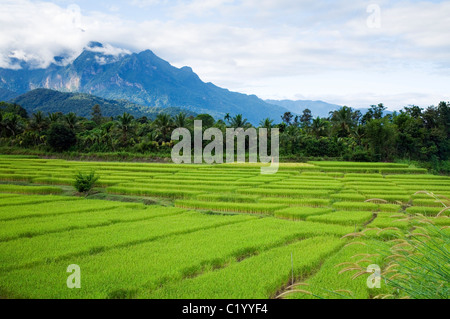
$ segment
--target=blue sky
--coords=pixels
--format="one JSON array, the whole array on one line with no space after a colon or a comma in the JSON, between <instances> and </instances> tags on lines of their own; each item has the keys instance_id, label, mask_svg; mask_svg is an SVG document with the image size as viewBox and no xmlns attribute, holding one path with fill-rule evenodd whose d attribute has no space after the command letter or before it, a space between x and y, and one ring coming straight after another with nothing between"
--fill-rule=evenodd
<instances>
[{"instance_id":1,"label":"blue sky","mask_svg":"<svg viewBox=\"0 0 450 319\"><path fill-rule=\"evenodd\" d=\"M160 0L66 1L0 0L0 67L10 67L10 57L23 58L43 67L49 64L55 56L63 52L74 57L79 54L88 41L94 40L133 52L149 49L179 68L187 64L205 81L236 91L273 99L318 99L359 108L382 102L393 110L411 104L427 106L450 98L450 1L359 1L341 0L325 1L303 0Z\"/></svg>"}]
</instances>

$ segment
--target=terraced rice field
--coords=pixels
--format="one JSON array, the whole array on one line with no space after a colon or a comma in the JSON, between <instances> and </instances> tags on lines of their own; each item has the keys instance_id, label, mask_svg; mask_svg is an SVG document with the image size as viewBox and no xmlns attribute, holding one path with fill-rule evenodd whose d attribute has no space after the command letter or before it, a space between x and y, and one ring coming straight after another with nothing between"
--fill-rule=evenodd
<instances>
[{"instance_id":1,"label":"terraced rice field","mask_svg":"<svg viewBox=\"0 0 450 319\"><path fill-rule=\"evenodd\" d=\"M450 177L428 175L426 171L397 164L377 163L314 162L303 164L282 164L276 175L260 175L259 165L229 164L215 166L130 163L81 162L23 157L0 156L0 297L50 298L312 298L320 296L328 298L371 298L379 293L368 288L366 284L367 275L352 281L352 273L339 274L338 264L348 261L354 255L372 253L370 245L348 245L359 241L365 243L383 243L383 239L403 230L415 230L407 217L416 214L426 215L438 226L450 226L448 214L443 205L424 191L450 197ZM96 195L89 198L75 196L71 185L77 172L89 172L93 170L100 176ZM81 268L81 289L68 289L66 268L74 263ZM361 231L366 235L361 239L346 235ZM308 285L304 290L289 288L293 284ZM152 206L137 202L138 198L146 199Z\"/></svg>"}]
</instances>

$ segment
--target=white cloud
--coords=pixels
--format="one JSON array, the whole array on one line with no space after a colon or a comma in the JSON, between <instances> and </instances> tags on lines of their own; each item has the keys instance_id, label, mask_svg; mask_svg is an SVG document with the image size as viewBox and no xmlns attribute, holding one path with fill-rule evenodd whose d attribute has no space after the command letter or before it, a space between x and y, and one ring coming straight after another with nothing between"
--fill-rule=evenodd
<instances>
[{"instance_id":1,"label":"white cloud","mask_svg":"<svg viewBox=\"0 0 450 319\"><path fill-rule=\"evenodd\" d=\"M340 96L357 102L357 94L370 96L370 92L382 95L386 90L390 99L405 93L424 90L423 94L436 97L444 94L438 83L435 90L429 83L449 81L450 51L450 2L405 1L397 2L380 0L382 23L380 29L368 29L366 22L368 1L260 0L233 1L229 0L203 0L181 1L151 0L126 0L134 15L108 10L124 4L112 0L103 10L85 11L74 5L65 7L52 3L27 0L2 0L0 6L0 67L17 67L12 57L23 59L39 67L44 67L53 61L54 56L63 54L72 58L76 57L90 40L107 44L101 53L117 56L135 51L149 49L178 67L190 65L203 79L231 89L273 97L295 98L298 94L316 96L320 90L324 96ZM362 88L358 83L366 80L361 74L374 75L377 79L372 91ZM325 79L322 86L316 81L318 88L304 85L311 78ZM146 19L146 12L154 12L159 7L157 18ZM418 75L414 82L409 80L414 74ZM396 81L388 80L394 74ZM408 87L402 86L401 82L408 83ZM116 49L122 46L128 50ZM338 84L345 82L347 87Z\"/></svg>"},{"instance_id":2,"label":"white cloud","mask_svg":"<svg viewBox=\"0 0 450 319\"><path fill-rule=\"evenodd\" d=\"M131 54L131 51L126 49L115 47L107 43L108 44L103 44L103 47L97 46L93 48L87 48L87 50L94 52L100 53L103 55L107 55L115 57L120 57L124 55L128 55Z\"/></svg>"}]
</instances>

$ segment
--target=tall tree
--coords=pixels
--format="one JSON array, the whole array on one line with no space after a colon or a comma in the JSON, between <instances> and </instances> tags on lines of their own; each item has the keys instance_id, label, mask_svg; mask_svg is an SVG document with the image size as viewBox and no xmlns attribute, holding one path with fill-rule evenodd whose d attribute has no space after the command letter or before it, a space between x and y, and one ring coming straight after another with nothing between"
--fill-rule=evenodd
<instances>
[{"instance_id":1,"label":"tall tree","mask_svg":"<svg viewBox=\"0 0 450 319\"><path fill-rule=\"evenodd\" d=\"M293 118L293 114L290 112L286 112L286 114L285 112L281 118L283 122L284 123L288 126L291 125L291 122Z\"/></svg>"},{"instance_id":2,"label":"tall tree","mask_svg":"<svg viewBox=\"0 0 450 319\"><path fill-rule=\"evenodd\" d=\"M317 138L321 137L326 135L326 134L328 123L327 121L319 117L315 118L317 119L313 119L311 126L311 131L313 135Z\"/></svg>"},{"instance_id":3,"label":"tall tree","mask_svg":"<svg viewBox=\"0 0 450 319\"><path fill-rule=\"evenodd\" d=\"M231 127L234 128L245 128L243 129L250 127L251 125L252 124L248 123L247 119L244 119L242 114L239 114L237 115L231 119L230 124Z\"/></svg>"},{"instance_id":4,"label":"tall tree","mask_svg":"<svg viewBox=\"0 0 450 319\"><path fill-rule=\"evenodd\" d=\"M228 123L230 122L231 118L230 113L226 113L225 118L224 116L224 120Z\"/></svg>"},{"instance_id":5,"label":"tall tree","mask_svg":"<svg viewBox=\"0 0 450 319\"><path fill-rule=\"evenodd\" d=\"M330 113L331 117L331 121L333 125L333 129L335 133L336 133L338 137L348 137L350 134L353 127L355 126L352 108L345 106L336 111Z\"/></svg>"},{"instance_id":6,"label":"tall tree","mask_svg":"<svg viewBox=\"0 0 450 319\"><path fill-rule=\"evenodd\" d=\"M125 113L117 118L117 124L120 129L122 133L122 138L121 136L122 144L126 147L129 143L129 135L132 128L134 117L128 113L125 112Z\"/></svg>"},{"instance_id":7,"label":"tall tree","mask_svg":"<svg viewBox=\"0 0 450 319\"><path fill-rule=\"evenodd\" d=\"M103 118L101 108L99 104L95 104L92 108L91 117L92 115L92 121L93 121L98 125L101 123Z\"/></svg>"},{"instance_id":8,"label":"tall tree","mask_svg":"<svg viewBox=\"0 0 450 319\"><path fill-rule=\"evenodd\" d=\"M262 128L271 129L273 126L273 120L272 120L268 118L267 118L263 120L259 123L260 128L261 127Z\"/></svg>"},{"instance_id":9,"label":"tall tree","mask_svg":"<svg viewBox=\"0 0 450 319\"><path fill-rule=\"evenodd\" d=\"M302 115L300 119L301 124L303 128L309 128L311 124L311 122L313 118L311 110L307 108L307 109L304 110Z\"/></svg>"},{"instance_id":10,"label":"tall tree","mask_svg":"<svg viewBox=\"0 0 450 319\"><path fill-rule=\"evenodd\" d=\"M175 116L174 122L174 126L177 128L186 128L187 124L187 117L186 113L182 112L181 112Z\"/></svg>"},{"instance_id":11,"label":"tall tree","mask_svg":"<svg viewBox=\"0 0 450 319\"><path fill-rule=\"evenodd\" d=\"M154 126L156 131L160 137L161 142L169 142L171 138L171 133L174 127L174 123L172 117L169 115L164 113L158 115L153 123L153 127Z\"/></svg>"},{"instance_id":12,"label":"tall tree","mask_svg":"<svg viewBox=\"0 0 450 319\"><path fill-rule=\"evenodd\" d=\"M76 125L78 120L76 114L72 112L69 112L65 117L66 122L68 126L71 130L75 130Z\"/></svg>"}]
</instances>

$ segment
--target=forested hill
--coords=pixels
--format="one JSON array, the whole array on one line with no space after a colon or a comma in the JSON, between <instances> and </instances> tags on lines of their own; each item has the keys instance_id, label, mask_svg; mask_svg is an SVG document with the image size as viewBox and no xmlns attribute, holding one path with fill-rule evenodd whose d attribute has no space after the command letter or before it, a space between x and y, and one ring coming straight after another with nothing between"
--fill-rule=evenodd
<instances>
[{"instance_id":1,"label":"forested hill","mask_svg":"<svg viewBox=\"0 0 450 319\"><path fill-rule=\"evenodd\" d=\"M81 93L67 93L46 89L36 89L9 101L19 105L26 109L28 113L32 114L41 111L45 113L50 113L61 112L65 114L72 112L80 116L89 118L91 115L92 107L97 104L101 107L103 116L110 117L115 117L126 112L137 118L144 116L150 119L154 119L158 114L165 113L171 115L175 115L183 111L190 115L196 115L195 113L177 108L170 107L166 108L156 107L150 107L136 104L123 100L110 100L101 98L93 95Z\"/></svg>"}]
</instances>

